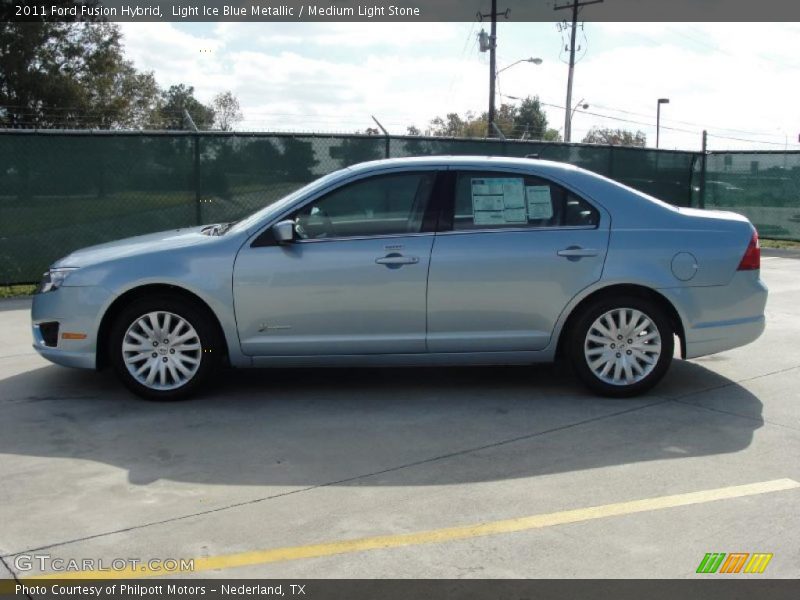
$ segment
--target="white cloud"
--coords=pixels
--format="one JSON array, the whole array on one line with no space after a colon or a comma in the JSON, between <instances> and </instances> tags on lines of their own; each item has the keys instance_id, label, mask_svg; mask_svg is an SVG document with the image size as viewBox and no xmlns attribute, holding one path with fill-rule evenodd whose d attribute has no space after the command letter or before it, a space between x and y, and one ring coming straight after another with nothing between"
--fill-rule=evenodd
<instances>
[{"instance_id":1,"label":"white cloud","mask_svg":"<svg viewBox=\"0 0 800 600\"><path fill-rule=\"evenodd\" d=\"M191 34L188 27L166 23L122 24L127 52L139 68L154 70L161 86L181 82L195 86L198 97L205 102L220 91L230 89L240 98L247 121L242 126L256 129L351 130L371 126L373 113L393 132L402 132L408 124L424 125L431 117L449 112L483 111L487 102L487 56L477 52L474 38L481 25L466 23L408 23L262 24L220 23ZM800 79L793 77L800 60L795 54L799 24L587 23L576 73L573 103L584 97L593 112L646 123L641 125L578 113L573 124L574 140L594 125L643 129L653 143L656 98L669 96L671 103L663 109L663 126L687 131L663 130L662 146L698 149L701 128L727 128L751 133L715 131L719 134L765 140L781 145L786 137L796 143L800 125L796 99L800 93ZM504 23L499 26L498 66L502 67L527 56L543 57L543 65L520 64L499 75L499 93L515 96L539 95L544 102L563 106L566 75L561 36L552 23ZM547 108L552 127L563 126L563 109ZM736 141L711 138L716 147L743 145Z\"/></svg>"}]
</instances>

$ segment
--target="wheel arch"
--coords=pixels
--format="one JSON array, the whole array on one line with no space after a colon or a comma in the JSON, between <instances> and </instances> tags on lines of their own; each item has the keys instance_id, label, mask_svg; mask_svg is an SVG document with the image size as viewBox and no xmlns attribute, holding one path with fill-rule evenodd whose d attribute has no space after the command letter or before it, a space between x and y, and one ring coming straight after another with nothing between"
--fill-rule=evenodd
<instances>
[{"instance_id":1,"label":"wheel arch","mask_svg":"<svg viewBox=\"0 0 800 600\"><path fill-rule=\"evenodd\" d=\"M686 348L685 333L683 323L677 310L670 300L657 291L646 286L634 284L613 284L594 291L581 300L578 304L574 306L560 331L556 351L556 357L560 358L565 356L566 342L576 321L584 308L590 303L602 298L614 297L622 295L635 296L646 299L656 303L662 308L669 319L674 332L679 337L681 352L681 357L685 357Z\"/></svg>"},{"instance_id":2,"label":"wheel arch","mask_svg":"<svg viewBox=\"0 0 800 600\"><path fill-rule=\"evenodd\" d=\"M170 284L157 283L138 286L128 290L116 298L109 306L103 315L98 329L97 340L96 367L99 371L109 365L108 352L109 334L115 319L125 307L132 301L155 294L168 294L189 302L207 314L212 324L216 328L219 338L223 343L224 352L223 361L227 363L229 359L226 338L219 318L210 306L198 295L182 287Z\"/></svg>"}]
</instances>

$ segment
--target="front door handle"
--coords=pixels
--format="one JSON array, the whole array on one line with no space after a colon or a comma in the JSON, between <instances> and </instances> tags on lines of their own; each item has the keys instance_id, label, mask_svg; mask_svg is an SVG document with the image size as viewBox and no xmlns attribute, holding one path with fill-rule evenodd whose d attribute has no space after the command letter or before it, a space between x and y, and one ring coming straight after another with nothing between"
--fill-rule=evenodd
<instances>
[{"instance_id":1,"label":"front door handle","mask_svg":"<svg viewBox=\"0 0 800 600\"><path fill-rule=\"evenodd\" d=\"M394 267L409 264L416 264L419 262L419 258L414 256L405 256L393 253L384 257L378 258L374 261L378 264Z\"/></svg>"},{"instance_id":2,"label":"front door handle","mask_svg":"<svg viewBox=\"0 0 800 600\"><path fill-rule=\"evenodd\" d=\"M575 259L585 257L592 257L597 256L600 252L599 250L591 248L582 248L578 246L572 246L558 251L556 255L563 257Z\"/></svg>"}]
</instances>

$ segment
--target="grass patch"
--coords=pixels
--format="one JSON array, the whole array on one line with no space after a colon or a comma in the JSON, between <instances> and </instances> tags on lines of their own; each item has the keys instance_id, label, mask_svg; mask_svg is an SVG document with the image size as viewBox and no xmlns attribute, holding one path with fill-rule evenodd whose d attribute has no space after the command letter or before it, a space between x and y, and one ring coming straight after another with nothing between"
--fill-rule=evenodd
<instances>
[{"instance_id":1,"label":"grass patch","mask_svg":"<svg viewBox=\"0 0 800 600\"><path fill-rule=\"evenodd\" d=\"M10 298L20 296L32 295L36 287L35 285L12 285L8 286L0 286L0 299Z\"/></svg>"},{"instance_id":2,"label":"grass patch","mask_svg":"<svg viewBox=\"0 0 800 600\"><path fill-rule=\"evenodd\" d=\"M760 244L762 248L777 249L800 249L800 242L787 240L783 240L764 238L760 238Z\"/></svg>"}]
</instances>

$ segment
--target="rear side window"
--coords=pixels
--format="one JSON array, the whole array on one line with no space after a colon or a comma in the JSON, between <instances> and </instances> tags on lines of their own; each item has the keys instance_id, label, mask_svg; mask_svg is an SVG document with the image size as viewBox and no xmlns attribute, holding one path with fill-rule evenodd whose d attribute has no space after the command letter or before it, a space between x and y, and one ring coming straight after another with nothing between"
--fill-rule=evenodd
<instances>
[{"instance_id":1,"label":"rear side window","mask_svg":"<svg viewBox=\"0 0 800 600\"><path fill-rule=\"evenodd\" d=\"M465 230L507 228L540 228L573 226L596 227L599 222L599 212L586 201L560 186L554 183L535 177L499 173L475 172L459 172L456 179L453 224L453 230Z\"/></svg>"}]
</instances>

